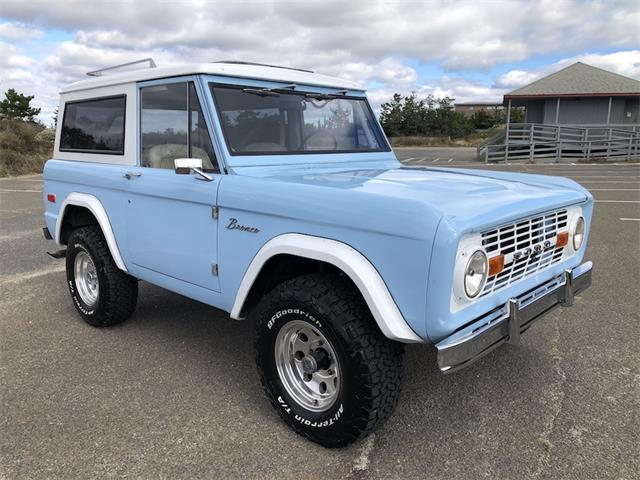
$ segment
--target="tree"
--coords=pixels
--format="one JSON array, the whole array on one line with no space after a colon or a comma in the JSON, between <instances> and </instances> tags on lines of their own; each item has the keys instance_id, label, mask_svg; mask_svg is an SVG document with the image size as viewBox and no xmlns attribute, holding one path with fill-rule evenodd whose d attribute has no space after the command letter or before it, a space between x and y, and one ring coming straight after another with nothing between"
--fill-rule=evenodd
<instances>
[{"instance_id":1,"label":"tree","mask_svg":"<svg viewBox=\"0 0 640 480\"><path fill-rule=\"evenodd\" d=\"M388 136L397 136L401 134L402 130L403 111L402 104L402 95L395 93L389 102L385 102L381 106L380 122L384 130Z\"/></svg>"},{"instance_id":2,"label":"tree","mask_svg":"<svg viewBox=\"0 0 640 480\"><path fill-rule=\"evenodd\" d=\"M31 107L30 103L34 96L28 96L18 93L12 87L5 92L5 99L0 102L0 116L5 117L11 120L16 119L31 121L33 121L35 116L39 114L41 110L40 108Z\"/></svg>"},{"instance_id":3,"label":"tree","mask_svg":"<svg viewBox=\"0 0 640 480\"><path fill-rule=\"evenodd\" d=\"M403 134L411 136L422 134L424 134L424 121L426 113L426 108L424 100L418 100L415 91L410 96L405 97L403 106L402 107L402 124Z\"/></svg>"},{"instance_id":4,"label":"tree","mask_svg":"<svg viewBox=\"0 0 640 480\"><path fill-rule=\"evenodd\" d=\"M454 99L447 97L439 98L429 95L423 99L418 98L414 91L411 95L405 96L396 93L390 101L382 104L380 120L387 136L444 136L456 139L473 132L474 128L473 122L462 114L454 111L453 106Z\"/></svg>"}]
</instances>

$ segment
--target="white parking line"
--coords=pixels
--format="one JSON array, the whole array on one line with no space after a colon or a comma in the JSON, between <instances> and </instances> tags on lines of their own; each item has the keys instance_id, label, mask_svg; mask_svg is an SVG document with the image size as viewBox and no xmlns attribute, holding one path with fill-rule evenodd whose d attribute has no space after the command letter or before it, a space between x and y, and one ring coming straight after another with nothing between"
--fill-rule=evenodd
<instances>
[{"instance_id":1,"label":"white parking line","mask_svg":"<svg viewBox=\"0 0 640 480\"><path fill-rule=\"evenodd\" d=\"M23 281L31 280L39 277L53 273L57 273L65 271L65 265L63 264L55 263L45 268L33 272L19 273L11 275L4 275L0 276L0 284L14 284Z\"/></svg>"},{"instance_id":2,"label":"white parking line","mask_svg":"<svg viewBox=\"0 0 640 480\"><path fill-rule=\"evenodd\" d=\"M640 221L640 218L620 218L621 221Z\"/></svg>"},{"instance_id":3,"label":"white parking line","mask_svg":"<svg viewBox=\"0 0 640 480\"><path fill-rule=\"evenodd\" d=\"M446 161L449 163L451 163L453 159L454 158L450 158Z\"/></svg>"},{"instance_id":4,"label":"white parking line","mask_svg":"<svg viewBox=\"0 0 640 480\"><path fill-rule=\"evenodd\" d=\"M354 461L351 473L356 474L353 476L359 476L363 478L368 477L367 473L370 465L372 451L374 450L375 434L371 434L367 439L363 441L359 451L359 455Z\"/></svg>"},{"instance_id":5,"label":"white parking line","mask_svg":"<svg viewBox=\"0 0 640 480\"><path fill-rule=\"evenodd\" d=\"M440 159L441 158L437 158L433 160L432 163L437 163Z\"/></svg>"},{"instance_id":6,"label":"white parking line","mask_svg":"<svg viewBox=\"0 0 640 480\"><path fill-rule=\"evenodd\" d=\"M42 193L42 190L31 190L11 189L0 189L0 192L9 192L13 193L14 192L33 193Z\"/></svg>"},{"instance_id":7,"label":"white parking line","mask_svg":"<svg viewBox=\"0 0 640 480\"><path fill-rule=\"evenodd\" d=\"M622 178L637 177L640 175L596 175L595 176L591 175L569 175L573 178Z\"/></svg>"},{"instance_id":8,"label":"white parking line","mask_svg":"<svg viewBox=\"0 0 640 480\"><path fill-rule=\"evenodd\" d=\"M590 164L576 163L575 166L582 168L582 167L589 168L621 167L636 167L640 166L640 163L612 163ZM533 164L525 164L529 167L551 167L558 168L567 167L571 164L563 163L537 163ZM495 165L500 165L500 163L495 163ZM504 163L501 164L504 165Z\"/></svg>"},{"instance_id":9,"label":"white parking line","mask_svg":"<svg viewBox=\"0 0 640 480\"><path fill-rule=\"evenodd\" d=\"M638 181L582 181L578 183L585 184L594 184L592 183L599 184L609 183L620 184L640 184L640 180L636 180Z\"/></svg>"},{"instance_id":10,"label":"white parking line","mask_svg":"<svg viewBox=\"0 0 640 480\"><path fill-rule=\"evenodd\" d=\"M416 159L413 157L411 157L406 159L402 159L400 160L406 161L410 161Z\"/></svg>"}]
</instances>

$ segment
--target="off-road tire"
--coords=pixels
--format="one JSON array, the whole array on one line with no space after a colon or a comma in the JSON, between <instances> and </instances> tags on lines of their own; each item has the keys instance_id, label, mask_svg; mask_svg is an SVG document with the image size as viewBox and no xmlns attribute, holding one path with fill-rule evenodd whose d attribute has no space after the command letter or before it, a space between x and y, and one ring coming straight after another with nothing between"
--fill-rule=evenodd
<instances>
[{"instance_id":1,"label":"off-road tire","mask_svg":"<svg viewBox=\"0 0 640 480\"><path fill-rule=\"evenodd\" d=\"M95 225L78 228L73 231L69 238L66 255L66 270L68 287L75 307L85 321L95 327L106 327L120 323L128 319L134 311L137 303L138 287L137 279L120 270L116 265L111 255L103 234L99 226ZM76 256L81 252L85 252L90 256L97 274L99 290L97 301L91 306L87 305L79 294L75 278L74 264Z\"/></svg>"},{"instance_id":2,"label":"off-road tire","mask_svg":"<svg viewBox=\"0 0 640 480\"><path fill-rule=\"evenodd\" d=\"M389 340L382 334L359 292L346 277L327 274L314 274L294 278L279 285L262 299L254 311L255 329L254 346L258 371L263 387L275 410L295 432L321 445L331 448L343 447L368 435L391 415L399 399L402 378L403 344ZM284 387L276 366L275 341L282 328L294 319L309 323L326 337L336 354L341 374L338 398L326 412L312 412L294 400Z\"/></svg>"}]
</instances>

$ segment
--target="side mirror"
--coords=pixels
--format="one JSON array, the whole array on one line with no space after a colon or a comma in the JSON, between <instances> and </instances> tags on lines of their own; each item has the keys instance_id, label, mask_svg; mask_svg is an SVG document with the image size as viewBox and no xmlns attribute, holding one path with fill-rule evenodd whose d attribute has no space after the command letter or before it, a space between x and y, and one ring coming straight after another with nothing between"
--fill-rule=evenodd
<instances>
[{"instance_id":1,"label":"side mirror","mask_svg":"<svg viewBox=\"0 0 640 480\"><path fill-rule=\"evenodd\" d=\"M197 169L202 170L202 160L198 158L178 158L174 160L175 174L190 174L193 169Z\"/></svg>"},{"instance_id":2,"label":"side mirror","mask_svg":"<svg viewBox=\"0 0 640 480\"><path fill-rule=\"evenodd\" d=\"M213 177L207 174L202 171L202 160L198 158L179 158L174 160L175 173L184 175L185 174L195 173L197 175L196 179L211 182L215 179Z\"/></svg>"}]
</instances>

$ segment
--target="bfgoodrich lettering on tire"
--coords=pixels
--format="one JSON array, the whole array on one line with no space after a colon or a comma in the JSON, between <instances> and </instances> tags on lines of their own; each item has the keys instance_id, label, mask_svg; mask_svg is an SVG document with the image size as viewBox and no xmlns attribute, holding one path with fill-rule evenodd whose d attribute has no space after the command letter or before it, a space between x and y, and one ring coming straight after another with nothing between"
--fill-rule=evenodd
<instances>
[{"instance_id":1,"label":"bfgoodrich lettering on tire","mask_svg":"<svg viewBox=\"0 0 640 480\"><path fill-rule=\"evenodd\" d=\"M318 274L300 277L284 282L264 297L255 310L255 348L258 371L265 390L274 408L292 429L305 437L326 447L343 447L367 435L390 416L399 398L402 372L403 345L389 340L381 333L359 293L350 281L343 276Z\"/></svg>"},{"instance_id":2,"label":"bfgoodrich lettering on tire","mask_svg":"<svg viewBox=\"0 0 640 480\"><path fill-rule=\"evenodd\" d=\"M84 320L92 326L101 327L113 325L124 321L129 318L135 309L137 301L138 287L137 280L124 272L119 270L112 258L102 232L98 226L87 226L75 230L71 235L68 242L66 258L66 269L68 286L74 305Z\"/></svg>"}]
</instances>

